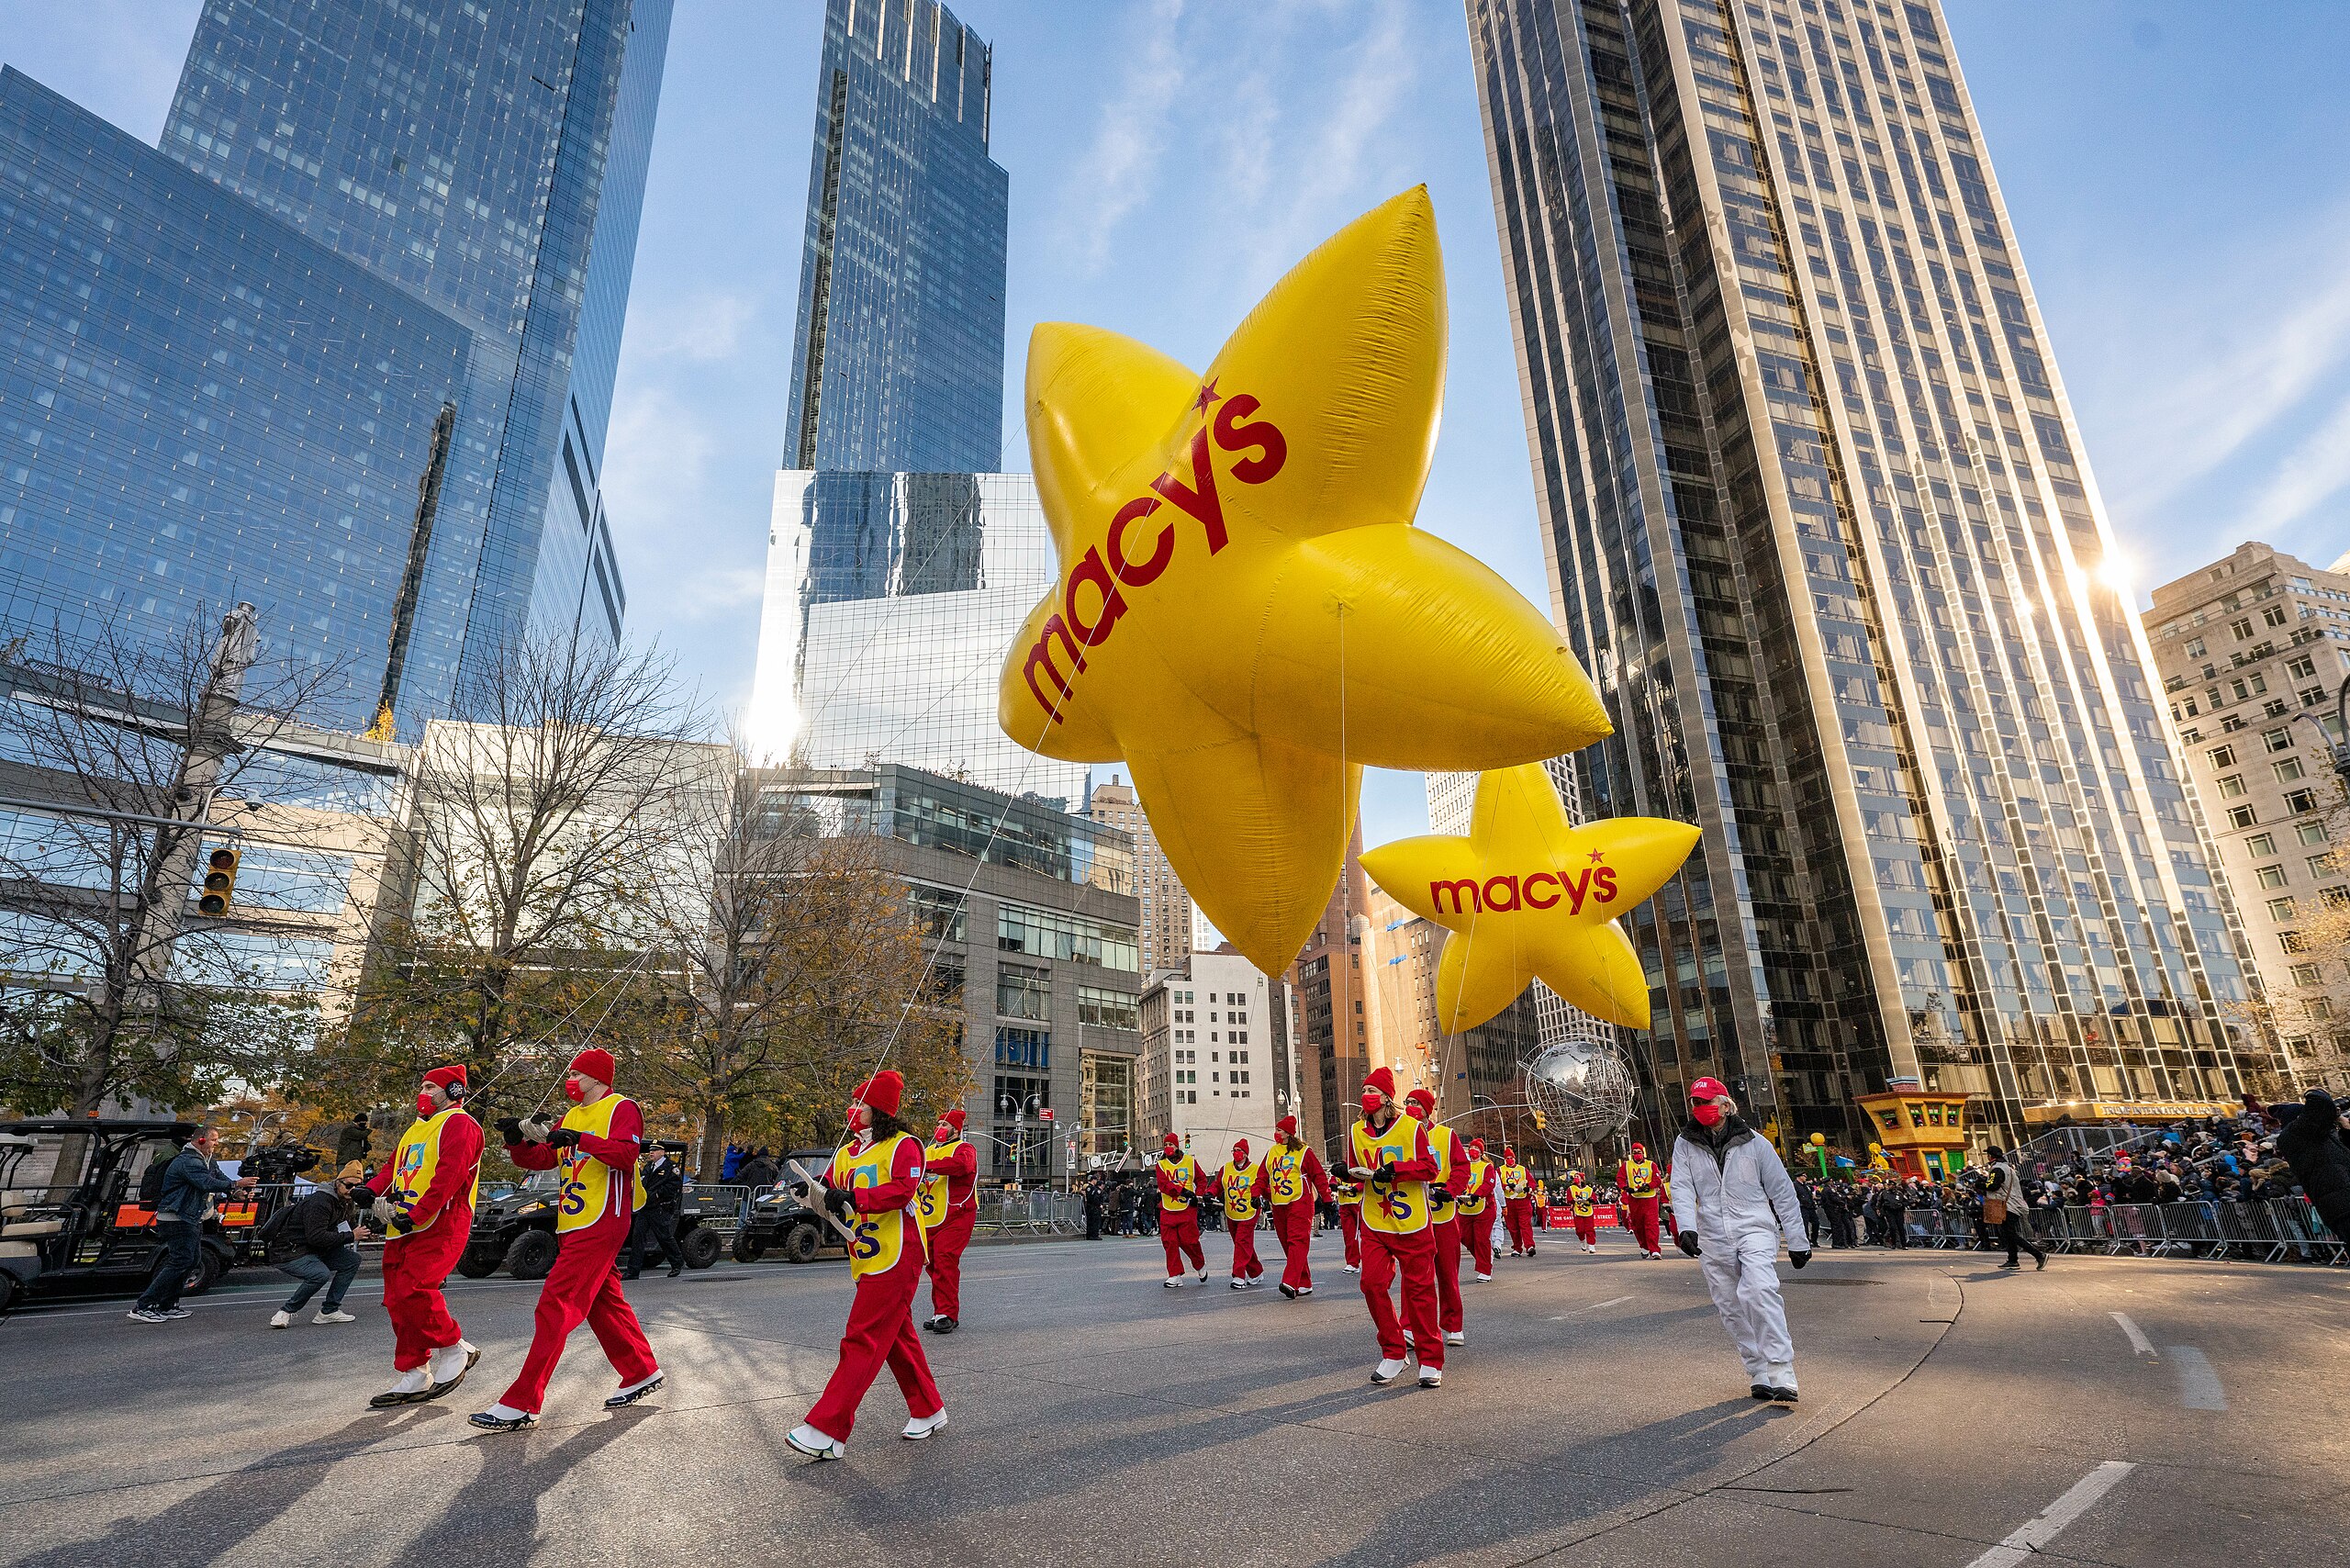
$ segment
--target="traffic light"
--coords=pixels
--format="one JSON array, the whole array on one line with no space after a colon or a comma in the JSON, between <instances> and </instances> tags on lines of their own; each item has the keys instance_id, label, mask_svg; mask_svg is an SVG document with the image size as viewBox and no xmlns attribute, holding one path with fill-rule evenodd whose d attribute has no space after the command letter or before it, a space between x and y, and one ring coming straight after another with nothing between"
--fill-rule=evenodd
<instances>
[{"instance_id":1,"label":"traffic light","mask_svg":"<svg viewBox=\"0 0 2350 1568\"><path fill-rule=\"evenodd\" d=\"M222 846L212 850L207 857L202 891L198 901L199 913L208 916L223 916L229 913L241 852L233 847Z\"/></svg>"}]
</instances>

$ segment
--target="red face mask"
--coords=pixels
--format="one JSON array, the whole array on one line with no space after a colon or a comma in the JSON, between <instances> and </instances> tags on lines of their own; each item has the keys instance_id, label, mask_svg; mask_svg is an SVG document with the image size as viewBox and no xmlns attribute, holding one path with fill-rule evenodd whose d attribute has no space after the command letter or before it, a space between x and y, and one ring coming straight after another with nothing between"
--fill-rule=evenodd
<instances>
[{"instance_id":1,"label":"red face mask","mask_svg":"<svg viewBox=\"0 0 2350 1568\"><path fill-rule=\"evenodd\" d=\"M1366 1115L1375 1114L1385 1103L1384 1097L1375 1091L1365 1090L1360 1098L1361 1108Z\"/></svg>"},{"instance_id":2,"label":"red face mask","mask_svg":"<svg viewBox=\"0 0 2350 1568\"><path fill-rule=\"evenodd\" d=\"M1717 1126L1721 1122L1724 1113L1718 1105L1708 1102L1693 1104L1692 1114L1700 1125L1709 1127Z\"/></svg>"},{"instance_id":3,"label":"red face mask","mask_svg":"<svg viewBox=\"0 0 2350 1568\"><path fill-rule=\"evenodd\" d=\"M585 1098L585 1089L581 1081L576 1079L567 1079L565 1084L565 1092L566 1098L576 1103L583 1102Z\"/></svg>"},{"instance_id":4,"label":"red face mask","mask_svg":"<svg viewBox=\"0 0 2350 1568\"><path fill-rule=\"evenodd\" d=\"M428 1118L437 1114L438 1108L430 1093L425 1092L420 1092L415 1102L420 1116Z\"/></svg>"},{"instance_id":5,"label":"red face mask","mask_svg":"<svg viewBox=\"0 0 2350 1568\"><path fill-rule=\"evenodd\" d=\"M954 1129L946 1124L941 1123L936 1126L934 1132L934 1142L943 1144L953 1140L955 1137Z\"/></svg>"}]
</instances>

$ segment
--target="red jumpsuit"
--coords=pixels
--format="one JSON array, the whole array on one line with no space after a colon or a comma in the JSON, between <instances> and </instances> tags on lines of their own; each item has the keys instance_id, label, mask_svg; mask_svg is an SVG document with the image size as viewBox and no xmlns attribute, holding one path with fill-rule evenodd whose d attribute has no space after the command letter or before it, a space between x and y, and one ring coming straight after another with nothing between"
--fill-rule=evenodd
<instances>
[{"instance_id":1,"label":"red jumpsuit","mask_svg":"<svg viewBox=\"0 0 2350 1568\"><path fill-rule=\"evenodd\" d=\"M1171 1164L1163 1155L1157 1167L1157 1184L1161 1196L1159 1234L1166 1259L1168 1279L1181 1277L1186 1259L1193 1271L1204 1272L1206 1265L1197 1213L1192 1203L1198 1193L1197 1165L1187 1153Z\"/></svg>"},{"instance_id":2,"label":"red jumpsuit","mask_svg":"<svg viewBox=\"0 0 2350 1568\"><path fill-rule=\"evenodd\" d=\"M659 1368L615 1271L615 1260L632 1235L636 1167L641 1153L642 1115L634 1103L621 1098L603 1136L582 1132L577 1154L609 1168L599 1211L560 1235L556 1260L544 1282L535 1312L533 1337L519 1376L498 1401L506 1407L535 1414L542 1408L545 1388L570 1334L585 1319L626 1388L653 1375ZM508 1144L509 1159L527 1170L554 1169L561 1161L560 1152L549 1143Z\"/></svg>"},{"instance_id":3,"label":"red jumpsuit","mask_svg":"<svg viewBox=\"0 0 2350 1568\"><path fill-rule=\"evenodd\" d=\"M1440 1326L1446 1334L1461 1332L1465 1327L1459 1273L1460 1237L1456 1197L1439 1202L1431 1194L1429 1229L1435 1244L1435 1273ZM1437 1126L1426 1128L1426 1137L1437 1166L1436 1182L1448 1186L1462 1179L1466 1170L1461 1144L1450 1127Z\"/></svg>"},{"instance_id":4,"label":"red jumpsuit","mask_svg":"<svg viewBox=\"0 0 2350 1568\"><path fill-rule=\"evenodd\" d=\"M1481 1159L1469 1162L1466 1189L1461 1194L1458 1220L1461 1245L1469 1252L1474 1274L1489 1277L1493 1271L1492 1237L1494 1221L1493 1199L1495 1189L1494 1170L1490 1163Z\"/></svg>"},{"instance_id":5,"label":"red jumpsuit","mask_svg":"<svg viewBox=\"0 0 2350 1568\"><path fill-rule=\"evenodd\" d=\"M1407 1114L1399 1114L1383 1134L1375 1132L1368 1122L1357 1122L1349 1136L1353 1165L1387 1169L1391 1181L1365 1186L1364 1206L1380 1205L1381 1219L1364 1215L1361 1288L1372 1316L1382 1358L1399 1361L1407 1354L1404 1333L1406 1321L1423 1370L1441 1370L1445 1347L1439 1322L1434 1240L1426 1211L1426 1183L1434 1178L1436 1167L1424 1127ZM1400 1316L1387 1293L1400 1272L1402 1310Z\"/></svg>"},{"instance_id":6,"label":"red jumpsuit","mask_svg":"<svg viewBox=\"0 0 2350 1568\"><path fill-rule=\"evenodd\" d=\"M1276 1143L1259 1164L1254 1191L1267 1205L1271 1228L1283 1249L1284 1264L1281 1283L1293 1292L1311 1291L1310 1251L1317 1207L1333 1194L1329 1176L1315 1150L1306 1145L1292 1151L1284 1143ZM1346 1223L1356 1216L1352 1206L1340 1207L1348 1262L1357 1263L1360 1249L1353 1231Z\"/></svg>"},{"instance_id":7,"label":"red jumpsuit","mask_svg":"<svg viewBox=\"0 0 2350 1568\"><path fill-rule=\"evenodd\" d=\"M385 1309L395 1334L395 1368L402 1373L425 1365L431 1351L461 1343L462 1328L448 1309L442 1288L469 1242L476 1174L484 1145L482 1127L461 1111L442 1122L431 1184L406 1210L415 1228L388 1238L381 1259ZM375 1198L392 1189L396 1162L388 1161L364 1187Z\"/></svg>"},{"instance_id":8,"label":"red jumpsuit","mask_svg":"<svg viewBox=\"0 0 2350 1568\"><path fill-rule=\"evenodd\" d=\"M1642 1159L1619 1162L1617 1183L1624 1201L1628 1224L1643 1254L1659 1253L1659 1193L1656 1167L1652 1161Z\"/></svg>"},{"instance_id":9,"label":"red jumpsuit","mask_svg":"<svg viewBox=\"0 0 2350 1568\"><path fill-rule=\"evenodd\" d=\"M1260 1184L1255 1168L1244 1168L1245 1174L1228 1167L1212 1178L1212 1191L1221 1197L1232 1248L1232 1279L1236 1281L1259 1279L1266 1271L1256 1249L1255 1231L1258 1211L1256 1194Z\"/></svg>"},{"instance_id":10,"label":"red jumpsuit","mask_svg":"<svg viewBox=\"0 0 2350 1568\"><path fill-rule=\"evenodd\" d=\"M1568 1190L1574 1226L1580 1241L1586 1246L1596 1245L1595 1193L1594 1189L1581 1185L1571 1185Z\"/></svg>"},{"instance_id":11,"label":"red jumpsuit","mask_svg":"<svg viewBox=\"0 0 2350 1568\"><path fill-rule=\"evenodd\" d=\"M898 1255L875 1271L858 1273L836 1366L805 1423L825 1437L844 1443L850 1438L858 1406L886 1361L915 1418L934 1415L944 1407L912 1317L912 1305L925 1271L925 1249L922 1228L912 1209L923 1174L923 1146L912 1136L899 1135L890 1156L888 1179L867 1186L852 1186L842 1171L845 1159L869 1148L864 1134L857 1144L837 1155L828 1179L847 1187L858 1216L856 1243L852 1248L852 1273L867 1260L857 1249L869 1242L887 1242L880 1233L888 1218L896 1218Z\"/></svg>"},{"instance_id":12,"label":"red jumpsuit","mask_svg":"<svg viewBox=\"0 0 2350 1568\"><path fill-rule=\"evenodd\" d=\"M973 1234L976 1216L977 1148L958 1136L951 1144L933 1145L923 1151L927 1179L946 1178L944 1217L925 1228L924 1236L934 1316L959 1321L960 1260Z\"/></svg>"},{"instance_id":13,"label":"red jumpsuit","mask_svg":"<svg viewBox=\"0 0 2350 1568\"><path fill-rule=\"evenodd\" d=\"M1524 1168L1520 1166L1504 1166L1502 1191L1505 1202L1505 1215L1512 1256L1534 1255L1531 1191Z\"/></svg>"}]
</instances>

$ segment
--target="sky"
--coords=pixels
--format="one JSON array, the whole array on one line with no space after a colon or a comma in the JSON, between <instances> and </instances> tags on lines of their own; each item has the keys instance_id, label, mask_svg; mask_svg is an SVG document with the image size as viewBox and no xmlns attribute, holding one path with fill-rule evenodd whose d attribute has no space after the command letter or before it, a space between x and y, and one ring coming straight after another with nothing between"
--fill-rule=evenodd
<instances>
[{"instance_id":1,"label":"sky","mask_svg":"<svg viewBox=\"0 0 2350 1568\"><path fill-rule=\"evenodd\" d=\"M2350 545L2350 161L2342 156L2350 113L2350 6L2333 1L1945 0L1950 26L2036 296L2138 596L2256 537L2323 566ZM1429 185L1445 249L1452 330L1445 420L1419 522L1473 553L1547 607L1522 412L1462 10L1457 0L966 0L951 8L995 47L993 152L1011 186L1004 467L1024 469L1018 395L1027 335L1039 319L1101 324L1203 364L1270 284L1324 236L1398 189ZM629 591L631 635L659 640L722 705L748 700L773 474L780 455L814 117L822 0L677 0L606 465L609 509ZM0 58L150 141L159 131L198 7L195 0L0 0ZM1363 799L1368 844L1426 830L1418 775L1373 774Z\"/></svg>"}]
</instances>

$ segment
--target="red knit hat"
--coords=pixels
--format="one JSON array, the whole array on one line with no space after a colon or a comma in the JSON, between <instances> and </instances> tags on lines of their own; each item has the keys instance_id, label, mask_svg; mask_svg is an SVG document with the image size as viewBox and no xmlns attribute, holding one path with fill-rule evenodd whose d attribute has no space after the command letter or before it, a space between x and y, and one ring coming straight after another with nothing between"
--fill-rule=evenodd
<instances>
[{"instance_id":1,"label":"red knit hat","mask_svg":"<svg viewBox=\"0 0 2350 1568\"><path fill-rule=\"evenodd\" d=\"M1505 1147L1503 1157L1505 1162L1515 1162L1516 1159L1516 1152L1514 1147Z\"/></svg>"},{"instance_id":2,"label":"red knit hat","mask_svg":"<svg viewBox=\"0 0 2350 1568\"><path fill-rule=\"evenodd\" d=\"M1170 1131L1164 1135L1163 1146L1166 1149L1172 1150L1181 1148L1181 1141L1177 1135Z\"/></svg>"},{"instance_id":3,"label":"red knit hat","mask_svg":"<svg viewBox=\"0 0 2350 1568\"><path fill-rule=\"evenodd\" d=\"M1485 1146L1482 1137L1472 1137L1468 1143L1467 1148L1472 1156L1483 1154Z\"/></svg>"},{"instance_id":4,"label":"red knit hat","mask_svg":"<svg viewBox=\"0 0 2350 1568\"><path fill-rule=\"evenodd\" d=\"M895 1116L901 1103L903 1091L903 1077L894 1070L883 1070L858 1086L852 1098L878 1114Z\"/></svg>"},{"instance_id":5,"label":"red knit hat","mask_svg":"<svg viewBox=\"0 0 2350 1568\"><path fill-rule=\"evenodd\" d=\"M612 1054L601 1048L590 1047L579 1052L569 1063L570 1070L609 1086L616 1081L616 1067Z\"/></svg>"},{"instance_id":6,"label":"red knit hat","mask_svg":"<svg viewBox=\"0 0 2350 1568\"><path fill-rule=\"evenodd\" d=\"M1365 1079L1364 1087L1377 1090L1392 1100L1396 1097L1396 1084L1393 1071L1390 1068L1382 1066L1373 1070Z\"/></svg>"},{"instance_id":7,"label":"red knit hat","mask_svg":"<svg viewBox=\"0 0 2350 1568\"><path fill-rule=\"evenodd\" d=\"M1405 1096L1405 1105L1420 1107L1432 1113L1437 1100L1432 1091L1424 1086L1417 1086Z\"/></svg>"},{"instance_id":8,"label":"red knit hat","mask_svg":"<svg viewBox=\"0 0 2350 1568\"><path fill-rule=\"evenodd\" d=\"M1298 1123L1295 1115L1286 1115L1277 1122L1275 1131L1278 1136L1284 1138L1296 1134Z\"/></svg>"},{"instance_id":9,"label":"red knit hat","mask_svg":"<svg viewBox=\"0 0 2350 1568\"><path fill-rule=\"evenodd\" d=\"M1249 1148L1248 1141L1244 1137L1235 1138L1233 1148L1234 1159L1245 1161Z\"/></svg>"},{"instance_id":10,"label":"red knit hat","mask_svg":"<svg viewBox=\"0 0 2350 1568\"><path fill-rule=\"evenodd\" d=\"M466 1068L462 1064L452 1064L434 1069L423 1075L423 1082L447 1090L453 1087L463 1090L467 1084Z\"/></svg>"},{"instance_id":11,"label":"red knit hat","mask_svg":"<svg viewBox=\"0 0 2350 1568\"><path fill-rule=\"evenodd\" d=\"M951 1127L958 1133L962 1131L966 1124L967 1114L964 1109L958 1106L948 1110L941 1118L942 1123Z\"/></svg>"}]
</instances>

